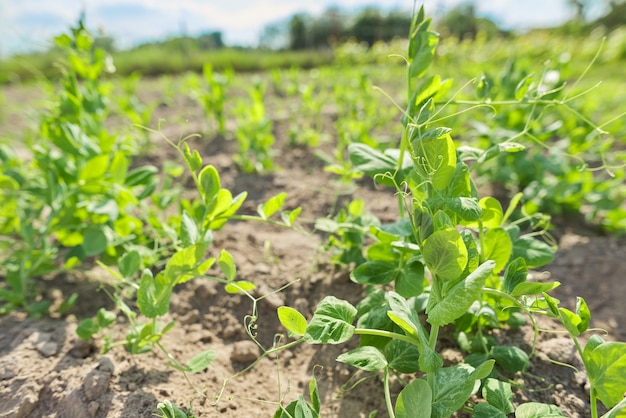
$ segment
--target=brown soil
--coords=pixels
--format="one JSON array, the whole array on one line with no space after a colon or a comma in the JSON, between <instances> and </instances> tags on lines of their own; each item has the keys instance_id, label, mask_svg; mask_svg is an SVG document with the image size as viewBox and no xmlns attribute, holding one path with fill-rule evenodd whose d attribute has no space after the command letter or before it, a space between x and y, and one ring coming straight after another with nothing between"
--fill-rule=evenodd
<instances>
[{"instance_id":1,"label":"brown soil","mask_svg":"<svg viewBox=\"0 0 626 418\"><path fill-rule=\"evenodd\" d=\"M253 311L250 299L225 293L219 284L199 278L177 287L166 321L175 320L177 325L162 342L181 363L203 350L215 349L219 355L207 370L189 377L202 394L196 393L180 373L167 366L167 359L159 350L133 357L120 347L100 356L100 342L83 343L74 334L78 320L93 315L102 306L111 307L111 301L98 288L97 278L106 277L104 272L95 271L50 277L40 282L43 294L56 300L78 291L80 300L68 317L33 320L18 311L0 319L0 417L153 417L158 402L169 399L182 407L191 405L198 417L271 417L280 401L285 404L308 392L308 383L313 375L318 379L324 417L366 417L376 409L379 417L387 417L380 378L370 378L349 390L355 370L334 361L338 355L359 343L355 339L348 344L333 346L299 345L275 358L265 358L250 371L227 382L220 400L214 401L225 379L239 372L259 355L259 350L246 334L243 321ZM215 236L214 251L224 248L231 252L237 265L239 278L257 283L259 297L290 283L287 288L259 301L258 341L266 348L271 346L277 334L286 334L276 318L277 306L291 305L310 317L318 301L328 294L356 303L363 295L362 287L349 281L349 270L330 266L327 255L320 252L321 236L306 236L293 231L260 224L233 221ZM610 339L626 340L626 287L623 282L626 272L626 241L587 233L575 224L559 232L560 249L554 263L545 269L563 285L553 293L573 310L576 295L584 296L592 310L593 326L608 330ZM287 147L285 120L274 121L281 151L278 172L257 176L239 174L230 161L236 143L219 139L193 141L207 162L215 165L221 173L223 186L236 193L246 190L250 194L242 212L253 213L258 203L279 192L288 192L287 207L303 206L302 220L309 221L328 215L337 202L330 175L322 171L323 164L308 149ZM585 375L552 363L556 361L580 365L571 342L561 334L542 333L527 374L513 377L524 386L516 393L516 401L532 400L557 404L570 418L590 415ZM362 197L368 209L387 223L395 218L397 199L388 191L375 189L367 179L356 192L345 197ZM168 123L164 130L171 138L206 129L199 110L189 105L183 109L159 108L160 117L184 114L189 123ZM497 331L493 335L503 344L517 345L529 352L532 333L529 326L507 332ZM157 142L154 151L145 160L157 165L175 157L165 143ZM443 352L447 362L459 361L460 354L451 339L444 338ZM127 325L120 319L112 333L122 338ZM22 90L5 90L6 104ZM548 320L540 322L543 328L558 328ZM397 394L401 386L396 381L391 390ZM8 137L6 128L1 136Z\"/></svg>"}]
</instances>

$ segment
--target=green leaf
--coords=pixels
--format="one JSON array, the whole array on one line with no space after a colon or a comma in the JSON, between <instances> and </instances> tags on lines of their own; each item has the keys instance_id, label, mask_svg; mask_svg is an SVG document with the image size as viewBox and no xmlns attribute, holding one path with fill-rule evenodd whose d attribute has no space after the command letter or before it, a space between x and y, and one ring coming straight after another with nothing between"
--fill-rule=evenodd
<instances>
[{"instance_id":1,"label":"green leaf","mask_svg":"<svg viewBox=\"0 0 626 418\"><path fill-rule=\"evenodd\" d=\"M517 285L526 282L528 275L528 269L525 260L522 258L516 258L508 264L505 270L504 275L504 288L505 292L511 294Z\"/></svg>"},{"instance_id":2,"label":"green leaf","mask_svg":"<svg viewBox=\"0 0 626 418\"><path fill-rule=\"evenodd\" d=\"M142 275L139 288L137 294L137 304L142 314L149 318L155 318L168 312L170 298L173 285L166 279L166 275L161 272L154 278L150 270L146 269Z\"/></svg>"},{"instance_id":3,"label":"green leaf","mask_svg":"<svg viewBox=\"0 0 626 418\"><path fill-rule=\"evenodd\" d=\"M417 171L421 175L424 180L431 180L433 187L437 190L443 190L449 185L455 171L456 163L456 153L454 144L449 134L443 136L435 139L427 140L418 140L412 142L414 153L414 165Z\"/></svg>"},{"instance_id":4,"label":"green leaf","mask_svg":"<svg viewBox=\"0 0 626 418\"><path fill-rule=\"evenodd\" d=\"M525 97L526 93L531 85L532 84L534 75L530 74L526 76L517 84L515 91L515 100L520 101Z\"/></svg>"},{"instance_id":5,"label":"green leaf","mask_svg":"<svg viewBox=\"0 0 626 418\"><path fill-rule=\"evenodd\" d=\"M286 198L286 192L282 192L272 197L265 202L258 205L257 211L262 218L266 219L270 217L281 209L285 202Z\"/></svg>"},{"instance_id":6,"label":"green leaf","mask_svg":"<svg viewBox=\"0 0 626 418\"><path fill-rule=\"evenodd\" d=\"M196 277L204 275L215 262L214 258L205 259L205 255L207 247L204 243L200 243L189 247L184 248L175 253L166 264L165 270L165 274L168 279L181 283L188 281Z\"/></svg>"},{"instance_id":7,"label":"green leaf","mask_svg":"<svg viewBox=\"0 0 626 418\"><path fill-rule=\"evenodd\" d=\"M454 412L461 408L472 393L474 389L476 380L473 367L465 364L460 364L455 366L443 368L435 372L434 380L436 383L433 390L432 409L431 418L447 418Z\"/></svg>"},{"instance_id":8,"label":"green leaf","mask_svg":"<svg viewBox=\"0 0 626 418\"><path fill-rule=\"evenodd\" d=\"M492 273L495 263L492 261L486 261L468 276L451 288L441 301L436 301L434 296L431 293L426 310L428 316L427 321L434 325L442 326L452 322L463 315L469 308L480 296L481 292L486 280Z\"/></svg>"},{"instance_id":9,"label":"green leaf","mask_svg":"<svg viewBox=\"0 0 626 418\"><path fill-rule=\"evenodd\" d=\"M87 257L100 254L104 252L108 245L108 241L106 236L104 232L99 228L90 226L85 230L83 234L84 238L82 246L84 253Z\"/></svg>"},{"instance_id":10,"label":"green leaf","mask_svg":"<svg viewBox=\"0 0 626 418\"><path fill-rule=\"evenodd\" d=\"M402 390L398 396L395 407L396 418L431 418L432 391L428 383L422 379L415 379Z\"/></svg>"},{"instance_id":11,"label":"green leaf","mask_svg":"<svg viewBox=\"0 0 626 418\"><path fill-rule=\"evenodd\" d=\"M157 404L157 408L162 415L161 418L188 418L191 416L173 404L169 400L165 400L165 401Z\"/></svg>"},{"instance_id":12,"label":"green leaf","mask_svg":"<svg viewBox=\"0 0 626 418\"><path fill-rule=\"evenodd\" d=\"M299 207L295 209L290 211L283 211L281 214L281 218L286 225L288 226L292 226L295 222L300 214L303 208Z\"/></svg>"},{"instance_id":13,"label":"green leaf","mask_svg":"<svg viewBox=\"0 0 626 418\"><path fill-rule=\"evenodd\" d=\"M482 402L475 405L473 409L472 418L507 418L507 415L500 410L494 406L488 403Z\"/></svg>"},{"instance_id":14,"label":"green leaf","mask_svg":"<svg viewBox=\"0 0 626 418\"><path fill-rule=\"evenodd\" d=\"M387 361L384 355L377 348L370 346L364 346L349 351L346 353L339 355L336 360L339 362L345 363L353 366L359 369L372 372L381 370L387 366Z\"/></svg>"},{"instance_id":15,"label":"green leaf","mask_svg":"<svg viewBox=\"0 0 626 418\"><path fill-rule=\"evenodd\" d=\"M529 362L529 357L524 351L517 347L511 346L502 346L498 345L492 348L491 357L496 360L497 364L506 370L512 372L516 372L525 370Z\"/></svg>"},{"instance_id":16,"label":"green leaf","mask_svg":"<svg viewBox=\"0 0 626 418\"><path fill-rule=\"evenodd\" d=\"M346 341L350 339L354 333L354 327L352 324L357 312L356 308L346 301L337 298L333 296L327 296L319 303L313 316L306 329L304 337L307 342L311 344L338 344Z\"/></svg>"},{"instance_id":17,"label":"green leaf","mask_svg":"<svg viewBox=\"0 0 626 418\"><path fill-rule=\"evenodd\" d=\"M420 262L410 262L412 263L407 263L403 266L395 280L395 285L394 290L403 297L408 298L417 296L423 293L424 285L424 265Z\"/></svg>"},{"instance_id":18,"label":"green leaf","mask_svg":"<svg viewBox=\"0 0 626 418\"><path fill-rule=\"evenodd\" d=\"M93 157L87 161L87 162L82 168L79 175L79 181L87 182L97 180L103 181L104 177L108 170L109 160L109 154L104 154Z\"/></svg>"},{"instance_id":19,"label":"green leaf","mask_svg":"<svg viewBox=\"0 0 626 418\"><path fill-rule=\"evenodd\" d=\"M129 278L133 276L139 269L141 265L141 258L139 254L136 250L131 250L123 255L120 259L118 263L118 267L121 274L124 278Z\"/></svg>"},{"instance_id":20,"label":"green leaf","mask_svg":"<svg viewBox=\"0 0 626 418\"><path fill-rule=\"evenodd\" d=\"M115 153L112 159L111 164L108 170L111 176L112 180L116 183L120 184L124 184L127 175L129 164L129 159L121 152L115 152Z\"/></svg>"},{"instance_id":21,"label":"green leaf","mask_svg":"<svg viewBox=\"0 0 626 418\"><path fill-rule=\"evenodd\" d=\"M582 333L588 329L591 317L590 311L585 301L582 297L577 297L576 314L580 317L581 321L577 329Z\"/></svg>"},{"instance_id":22,"label":"green leaf","mask_svg":"<svg viewBox=\"0 0 626 418\"><path fill-rule=\"evenodd\" d=\"M408 61L409 59L409 76L411 80L419 79L432 62L439 39L438 33L428 31L429 20L424 20L423 5L417 14L416 12L412 21L409 42ZM409 90L412 90L413 86L411 85Z\"/></svg>"},{"instance_id":23,"label":"green leaf","mask_svg":"<svg viewBox=\"0 0 626 418\"><path fill-rule=\"evenodd\" d=\"M533 402L528 402L530 403L525 403L518 406L515 412L515 418L543 418L564 417L563 413L559 410L557 406L553 405Z\"/></svg>"},{"instance_id":24,"label":"green leaf","mask_svg":"<svg viewBox=\"0 0 626 418\"><path fill-rule=\"evenodd\" d=\"M463 272L468 261L468 253L463 240L459 232L454 229L447 229L434 232L424 241L422 252L424 260L431 273L441 280L444 281L457 279Z\"/></svg>"},{"instance_id":25,"label":"green leaf","mask_svg":"<svg viewBox=\"0 0 626 418\"><path fill-rule=\"evenodd\" d=\"M184 148L184 157L191 170L195 172L195 171L199 170L202 166L202 158L197 150L194 150L192 153L188 143L185 143Z\"/></svg>"},{"instance_id":26,"label":"green leaf","mask_svg":"<svg viewBox=\"0 0 626 418\"><path fill-rule=\"evenodd\" d=\"M393 339L384 347L384 353L390 368L399 372L407 374L418 372L419 368L418 362L419 360L419 354L418 347L415 345L405 341Z\"/></svg>"},{"instance_id":27,"label":"green leaf","mask_svg":"<svg viewBox=\"0 0 626 418\"><path fill-rule=\"evenodd\" d=\"M231 294L235 294L243 292L249 292L255 289L256 287L252 282L246 281L234 281L227 284L224 288L226 292Z\"/></svg>"},{"instance_id":28,"label":"green leaf","mask_svg":"<svg viewBox=\"0 0 626 418\"><path fill-rule=\"evenodd\" d=\"M217 356L217 352L214 350L207 350L197 354L193 357L187 362L186 367L187 371L191 373L197 373L206 369L213 361Z\"/></svg>"},{"instance_id":29,"label":"green leaf","mask_svg":"<svg viewBox=\"0 0 626 418\"><path fill-rule=\"evenodd\" d=\"M444 196L449 197L472 197L472 183L469 168L465 163L458 161L456 165L454 174L449 185L446 188L444 192Z\"/></svg>"},{"instance_id":30,"label":"green leaf","mask_svg":"<svg viewBox=\"0 0 626 418\"><path fill-rule=\"evenodd\" d=\"M499 227L490 229L485 233L481 242L483 246L481 250L482 258L485 260L492 260L495 262L494 273L499 273L503 270L510 258L513 245L509 236L503 228Z\"/></svg>"},{"instance_id":31,"label":"green leaf","mask_svg":"<svg viewBox=\"0 0 626 418\"><path fill-rule=\"evenodd\" d=\"M309 382L309 393L313 410L319 415L321 407L321 405L318 388L316 378L314 377L313 376Z\"/></svg>"},{"instance_id":32,"label":"green leaf","mask_svg":"<svg viewBox=\"0 0 626 418\"><path fill-rule=\"evenodd\" d=\"M598 397L607 408L611 408L623 399L624 394L626 391L626 361L626 343L622 342L605 342L594 347L595 344L586 346L583 354L583 358L591 385L596 390Z\"/></svg>"},{"instance_id":33,"label":"green leaf","mask_svg":"<svg viewBox=\"0 0 626 418\"><path fill-rule=\"evenodd\" d=\"M626 398L625 398L604 415L600 418L622 418L626 417Z\"/></svg>"},{"instance_id":34,"label":"green leaf","mask_svg":"<svg viewBox=\"0 0 626 418\"><path fill-rule=\"evenodd\" d=\"M523 236L513 240L513 252L511 258L514 259L520 257L524 258L527 264L528 268L537 268L549 263L554 259L554 251L548 244L528 236Z\"/></svg>"},{"instance_id":35,"label":"green leaf","mask_svg":"<svg viewBox=\"0 0 626 418\"><path fill-rule=\"evenodd\" d=\"M149 165L134 169L128 174L125 180L125 186L133 187L141 185L145 185L149 184L156 174L158 174L158 169L154 166Z\"/></svg>"},{"instance_id":36,"label":"green leaf","mask_svg":"<svg viewBox=\"0 0 626 418\"><path fill-rule=\"evenodd\" d=\"M528 282L517 284L510 294L513 297L518 298L525 295L537 295L545 292L549 292L560 285L560 282L548 282L546 283Z\"/></svg>"},{"instance_id":37,"label":"green leaf","mask_svg":"<svg viewBox=\"0 0 626 418\"><path fill-rule=\"evenodd\" d=\"M199 239L199 233L197 225L195 221L187 212L188 211L183 210L181 219L180 234L182 242L185 247L193 246L194 244L198 243Z\"/></svg>"},{"instance_id":38,"label":"green leaf","mask_svg":"<svg viewBox=\"0 0 626 418\"><path fill-rule=\"evenodd\" d=\"M375 178L379 175L389 173L391 174L395 172L396 166L396 160L392 157L361 143L351 143L348 148L350 159L355 168L373 178ZM385 185L391 186L394 184L388 179L382 178L380 182Z\"/></svg>"},{"instance_id":39,"label":"green leaf","mask_svg":"<svg viewBox=\"0 0 626 418\"><path fill-rule=\"evenodd\" d=\"M512 402L513 400L512 392L510 384L493 378L488 378L483 385L482 394L484 399L490 404L495 407L506 415L514 412L515 409Z\"/></svg>"},{"instance_id":40,"label":"green leaf","mask_svg":"<svg viewBox=\"0 0 626 418\"><path fill-rule=\"evenodd\" d=\"M218 260L218 264L223 273L227 279L227 280L232 281L236 276L236 267L234 263L234 259L230 253L224 249L222 249L219 256Z\"/></svg>"},{"instance_id":41,"label":"green leaf","mask_svg":"<svg viewBox=\"0 0 626 418\"><path fill-rule=\"evenodd\" d=\"M103 308L100 308L96 316L98 324L100 328L105 328L112 324L116 319L116 314Z\"/></svg>"},{"instance_id":42,"label":"green leaf","mask_svg":"<svg viewBox=\"0 0 626 418\"><path fill-rule=\"evenodd\" d=\"M314 418L317 416L308 404L301 395L300 395L296 404L295 413L295 418Z\"/></svg>"},{"instance_id":43,"label":"green leaf","mask_svg":"<svg viewBox=\"0 0 626 418\"><path fill-rule=\"evenodd\" d=\"M91 339L94 335L98 333L100 328L95 320L91 318L88 318L81 321L80 322L77 327L76 332L79 338L83 340L87 340Z\"/></svg>"},{"instance_id":44,"label":"green leaf","mask_svg":"<svg viewBox=\"0 0 626 418\"><path fill-rule=\"evenodd\" d=\"M286 306L282 306L277 309L277 313L279 320L284 327L293 334L298 336L302 336L305 334L307 326L307 322L305 318L301 313L294 309Z\"/></svg>"},{"instance_id":45,"label":"green leaf","mask_svg":"<svg viewBox=\"0 0 626 418\"><path fill-rule=\"evenodd\" d=\"M408 335L418 337L422 328L416 312L410 308L405 299L400 295L394 292L387 292L387 299L391 310L386 313L392 321L399 326Z\"/></svg>"},{"instance_id":46,"label":"green leaf","mask_svg":"<svg viewBox=\"0 0 626 418\"><path fill-rule=\"evenodd\" d=\"M576 314L568 309L564 308L559 308L559 312L561 321L569 333L574 337L578 337L581 333L580 329L583 328L582 319Z\"/></svg>"},{"instance_id":47,"label":"green leaf","mask_svg":"<svg viewBox=\"0 0 626 418\"><path fill-rule=\"evenodd\" d=\"M381 261L375 260L373 261L367 261L354 269L350 275L351 280L357 283L364 284L374 284L381 285L389 283L395 280L398 276L398 262Z\"/></svg>"},{"instance_id":48,"label":"green leaf","mask_svg":"<svg viewBox=\"0 0 626 418\"><path fill-rule=\"evenodd\" d=\"M211 165L207 165L202 169L198 175L198 179L201 193L205 203L207 205L211 204L216 197L221 187L221 183L218 171L215 167Z\"/></svg>"},{"instance_id":49,"label":"green leaf","mask_svg":"<svg viewBox=\"0 0 626 418\"><path fill-rule=\"evenodd\" d=\"M432 197L425 200L425 205L430 209L431 213L435 213L439 210L445 211L449 214L453 214L461 220L465 222L475 221L479 219L482 211L477 200L473 198L465 197Z\"/></svg>"},{"instance_id":50,"label":"green leaf","mask_svg":"<svg viewBox=\"0 0 626 418\"><path fill-rule=\"evenodd\" d=\"M478 365L472 367L476 367L474 374L475 374L475 379L478 380L484 379L490 375L493 369L495 362L495 360L489 359L491 360L486 360L481 363Z\"/></svg>"}]
</instances>

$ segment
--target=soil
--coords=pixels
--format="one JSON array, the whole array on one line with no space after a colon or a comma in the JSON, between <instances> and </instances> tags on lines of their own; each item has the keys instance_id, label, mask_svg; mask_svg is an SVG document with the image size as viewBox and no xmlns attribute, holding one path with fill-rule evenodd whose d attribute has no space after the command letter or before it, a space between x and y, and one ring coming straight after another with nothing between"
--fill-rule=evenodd
<instances>
[{"instance_id":1,"label":"soil","mask_svg":"<svg viewBox=\"0 0 626 418\"><path fill-rule=\"evenodd\" d=\"M300 395L307 397L309 380L315 376L319 385L323 417L366 417L378 410L377 417L387 417L380 377L369 378L352 388L356 370L335 361L336 356L359 344L357 340L337 346L298 345L274 358L264 358L251 370L223 384L225 379L241 371L261 353L246 334L243 319L253 311L250 299L225 293L221 285L198 278L177 287L165 321L174 320L177 325L161 342L182 363L204 350L215 349L218 356L206 371L188 376L200 393L192 388L181 373L167 366L168 358L158 350L132 357L121 346L103 355L100 341L82 342L74 333L78 320L94 315L100 307L113 307L105 293L98 290L104 271L95 270L47 277L40 281L41 293L55 301L79 292L78 302L68 316L35 320L18 311L0 319L0 417L153 417L158 403L168 398L180 407L191 406L197 417L272 417L279 401L286 404ZM310 317L318 301L328 294L357 303L363 295L363 288L349 280L349 269L330 265L328 255L321 251L322 235L308 235L259 223L231 222L215 236L214 251L225 248L234 256L240 279L254 282L258 287L258 296L269 295L258 302L258 341L268 349L279 334L286 334L276 317L276 307L289 304ZM280 150L278 171L263 175L240 174L231 161L237 143L220 138L192 140L207 162L216 166L222 177L222 185L235 193L246 191L250 194L241 212L253 214L258 203L284 190L288 194L287 207L303 206L302 218L305 222L327 216L343 200L359 197L365 200L367 209L386 222L394 221L397 201L391 192L374 187L370 180L361 180L358 189L337 199L332 175L323 171L324 164L305 148L287 146L287 119L275 117L274 128ZM553 293L566 306L573 310L576 296L584 296L592 311L592 326L608 330L607 339L626 340L626 257L626 241L599 233L574 220L554 232L561 246L554 262L544 269L563 285ZM554 361L581 366L571 341L560 333L542 333L526 374L512 376L521 386L515 396L518 402L530 400L557 404L568 417L589 417L589 396L586 376ZM163 130L171 139L207 129L200 109L184 101L181 107L160 106L156 116L186 121L166 124ZM533 331L526 325L520 329L493 331L494 337L502 344L516 345L529 352ZM142 157L142 161L158 165L177 156L155 136L150 154ZM444 329L441 348L447 363L458 362L462 355ZM5 103L18 102L30 94L26 87L12 87L4 90ZM0 132L5 139L17 131L10 109ZM122 338L127 325L120 317L112 332ZM155 96L156 83L147 83L142 94ZM560 329L548 319L540 321L543 329ZM392 392L398 394L401 385L394 381ZM332 127L333 115L329 114L326 123ZM219 401L214 397L224 388ZM287 285L278 293L271 292Z\"/></svg>"}]
</instances>

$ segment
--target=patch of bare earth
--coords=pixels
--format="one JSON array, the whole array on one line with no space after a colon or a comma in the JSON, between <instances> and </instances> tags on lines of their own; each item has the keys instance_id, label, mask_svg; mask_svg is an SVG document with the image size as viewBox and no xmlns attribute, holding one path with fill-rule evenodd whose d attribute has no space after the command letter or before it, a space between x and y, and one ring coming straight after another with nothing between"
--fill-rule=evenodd
<instances>
[{"instance_id":1,"label":"patch of bare earth","mask_svg":"<svg viewBox=\"0 0 626 418\"><path fill-rule=\"evenodd\" d=\"M308 392L308 382L313 375L318 379L324 417L366 417L376 409L379 417L387 417L381 380L373 377L350 389L355 370L334 361L337 356L358 344L357 338L347 344L335 346L312 346L301 344L274 357L265 358L250 371L223 384L225 379L245 369L261 352L245 333L244 318L252 312L252 301L242 296L226 294L219 284L198 278L176 288L166 321L174 320L178 325L163 339L163 344L182 363L201 351L214 348L218 357L207 370L189 377L202 393L197 393L185 380L182 374L167 366L168 358L158 351L132 357L121 346L102 356L98 342L84 343L75 334L77 322L103 306L111 307L111 302L92 279L100 273L76 274L47 278L40 283L44 295L58 299L79 291L79 301L71 315L56 319L32 320L17 312L0 319L0 417L52 417L63 418L106 417L153 417L158 402L169 398L181 407L192 405L195 415L202 417L271 417L279 401L286 403ZM257 338L268 349L278 334L286 334L276 318L276 307L290 305L310 317L318 301L328 294L357 303L363 295L363 288L349 280L349 271L328 264L327 257L319 251L321 237L260 224L233 221L215 236L214 251L224 248L233 254L240 278L256 283L259 295L270 295L259 302ZM626 241L602 236L583 236L565 230L555 262L546 268L563 285L554 292L569 309L575 306L575 295L584 296L592 310L593 326L608 330L611 338L626 340L626 285ZM221 139L193 141L207 162L215 165L221 173L223 186L236 193L247 190L250 196L242 212L253 213L258 203L283 190L288 194L287 208L303 206L303 221L326 216L336 203L330 176L309 149L288 147L284 126L279 121L275 125L281 152L277 159L281 168L275 173L257 176L239 174L230 161L235 143ZM588 388L585 374L554 364L554 360L581 366L570 340L559 334L543 333L540 338L527 374L510 376L520 384L515 401L532 400L557 404L569 418L589 416ZM366 180L352 197L363 197L367 208L387 223L396 217L396 197L387 190L377 190ZM533 331L527 326L516 330L494 331L494 337L502 344L517 345L530 353ZM144 161L159 165L166 159L176 158L166 144L158 141ZM202 128L202 123L192 121L178 130L168 123L167 134L174 138ZM448 363L458 362L461 355L450 337L441 348ZM122 339L127 325L121 316L111 332ZM158 111L173 120L181 109L163 108ZM549 320L540 322L542 327L557 329ZM402 386L395 381L391 390L397 394ZM270 293L292 282L283 292ZM221 398L215 403L215 394L222 392Z\"/></svg>"}]
</instances>

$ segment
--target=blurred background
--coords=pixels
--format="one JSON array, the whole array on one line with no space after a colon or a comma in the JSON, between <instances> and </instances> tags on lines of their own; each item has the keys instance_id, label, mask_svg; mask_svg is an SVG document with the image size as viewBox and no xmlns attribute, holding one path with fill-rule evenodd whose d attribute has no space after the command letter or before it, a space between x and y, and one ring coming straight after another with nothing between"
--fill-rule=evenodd
<instances>
[{"instance_id":1,"label":"blurred background","mask_svg":"<svg viewBox=\"0 0 626 418\"><path fill-rule=\"evenodd\" d=\"M0 82L28 78L34 67L46 74L54 61L55 49L52 39L83 17L87 27L97 36L96 44L111 53L122 75L136 71L150 75L198 70L208 61L218 68L229 67L235 70L261 70L268 66L288 67L294 65L309 67L330 63L333 58L332 49L349 41L368 48L377 43L407 36L413 4L411 0L325 0L313 2L302 0L246 0L218 1L188 0L176 2L160 0L110 0L106 1L44 0L38 1L4 0L0 5ZM427 14L435 21L434 28L445 37L472 40L478 35L489 38L518 36L535 31L548 29L555 34L588 36L612 31L626 21L626 2L622 0L506 0L494 1L428 0L424 2ZM235 52L266 51L300 51L299 57L283 55L284 60L274 57L270 62L246 59Z\"/></svg>"}]
</instances>

